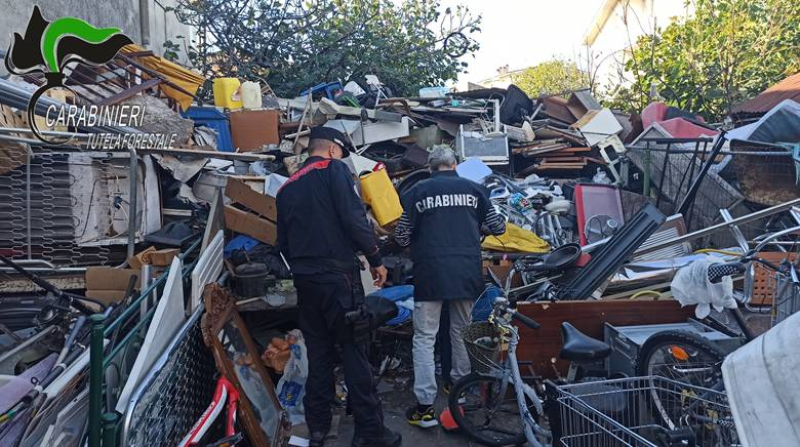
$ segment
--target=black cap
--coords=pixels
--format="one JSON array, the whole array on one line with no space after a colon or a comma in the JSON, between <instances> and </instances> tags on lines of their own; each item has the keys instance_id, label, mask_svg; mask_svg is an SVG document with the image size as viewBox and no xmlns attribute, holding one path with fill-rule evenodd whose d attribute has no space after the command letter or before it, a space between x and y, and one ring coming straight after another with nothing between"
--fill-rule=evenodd
<instances>
[{"instance_id":1,"label":"black cap","mask_svg":"<svg viewBox=\"0 0 800 447\"><path fill-rule=\"evenodd\" d=\"M343 153L343 158L347 158L350 154L350 151L355 149L350 145L348 137L343 133L335 128L327 127L320 127L322 126L312 128L309 135L310 140L319 139L327 140L339 145Z\"/></svg>"}]
</instances>

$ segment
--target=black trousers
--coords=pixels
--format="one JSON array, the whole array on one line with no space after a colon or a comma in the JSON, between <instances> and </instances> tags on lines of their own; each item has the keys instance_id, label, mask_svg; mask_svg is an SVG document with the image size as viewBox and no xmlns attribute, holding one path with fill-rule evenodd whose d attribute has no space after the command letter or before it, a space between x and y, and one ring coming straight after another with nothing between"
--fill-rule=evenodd
<instances>
[{"instance_id":1,"label":"black trousers","mask_svg":"<svg viewBox=\"0 0 800 447\"><path fill-rule=\"evenodd\" d=\"M352 332L345 321L345 313L355 307L352 295L351 276L337 273L327 273L322 275L308 276L295 275L294 282L298 292L299 325L307 345L309 368L304 403L307 426L311 432L326 432L331 424L331 406L335 398L335 387L334 366L338 358L337 345L341 348L341 352L350 406L355 420L355 435L366 437L378 437L383 431L383 414L375 383L364 345L358 345L353 342Z\"/></svg>"}]
</instances>

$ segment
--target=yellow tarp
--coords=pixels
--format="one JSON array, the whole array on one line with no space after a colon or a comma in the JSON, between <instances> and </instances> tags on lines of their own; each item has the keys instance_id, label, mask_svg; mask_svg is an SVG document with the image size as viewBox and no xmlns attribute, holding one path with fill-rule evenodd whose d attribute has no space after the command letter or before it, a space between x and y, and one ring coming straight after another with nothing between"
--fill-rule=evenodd
<instances>
[{"instance_id":1,"label":"yellow tarp","mask_svg":"<svg viewBox=\"0 0 800 447\"><path fill-rule=\"evenodd\" d=\"M156 71L169 81L174 84L193 95L196 94L198 88L205 82L205 78L193 72L163 58L156 56L146 56L133 58L138 63L152 70ZM164 94L173 99L180 104L182 110L186 110L192 103L193 97L174 88L162 83L159 87ZM147 50L133 43L122 48L121 53L132 53L145 51Z\"/></svg>"},{"instance_id":2,"label":"yellow tarp","mask_svg":"<svg viewBox=\"0 0 800 447\"><path fill-rule=\"evenodd\" d=\"M482 244L482 249L505 252L542 253L550 252L549 244L533 233L517 226L511 223L506 223L506 232L500 236L487 236Z\"/></svg>"}]
</instances>

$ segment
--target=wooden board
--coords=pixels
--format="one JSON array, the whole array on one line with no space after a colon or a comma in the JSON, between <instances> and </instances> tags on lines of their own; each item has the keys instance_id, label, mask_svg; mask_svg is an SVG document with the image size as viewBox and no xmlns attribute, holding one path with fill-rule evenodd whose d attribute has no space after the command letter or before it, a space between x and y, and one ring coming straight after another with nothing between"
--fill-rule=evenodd
<instances>
[{"instance_id":1,"label":"wooden board","mask_svg":"<svg viewBox=\"0 0 800 447\"><path fill-rule=\"evenodd\" d=\"M518 348L518 357L520 361L531 361L537 374L547 378L553 378L555 374L552 363L557 357L562 345L560 326L562 322L569 322L585 334L602 340L604 323L608 323L617 326L675 323L684 322L693 315L693 308L681 308L675 300L652 301L648 300L623 300L619 301L564 301L552 303L518 303L518 309L522 314L532 318L542 325L536 330L520 327L520 344ZM569 363L558 359L556 366L562 375L566 375Z\"/></svg>"}]
</instances>

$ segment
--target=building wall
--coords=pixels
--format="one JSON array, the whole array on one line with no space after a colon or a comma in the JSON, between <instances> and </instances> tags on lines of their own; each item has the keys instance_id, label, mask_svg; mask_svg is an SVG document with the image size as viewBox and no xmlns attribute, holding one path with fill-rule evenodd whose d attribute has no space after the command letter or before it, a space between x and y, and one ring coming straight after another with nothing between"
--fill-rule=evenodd
<instances>
[{"instance_id":1,"label":"building wall","mask_svg":"<svg viewBox=\"0 0 800 447\"><path fill-rule=\"evenodd\" d=\"M584 35L585 55L584 64L596 71L596 83L601 91L610 85L626 82L622 74L624 65L630 55L630 49L641 35L653 34L656 28L665 28L676 18L689 16L693 10L692 5L686 6L684 0L604 0L597 17Z\"/></svg>"},{"instance_id":2,"label":"building wall","mask_svg":"<svg viewBox=\"0 0 800 447\"><path fill-rule=\"evenodd\" d=\"M118 27L136 43L141 45L143 37L140 21L140 0L0 0L0 49L7 50L14 32L24 33L34 5L39 6L45 19L50 20L65 16L78 17L98 27ZM178 22L173 12L166 12L164 8L176 5L177 0L146 0L149 12L150 45L144 45L159 55L163 53L163 43L167 40L178 41L177 36L181 35L188 41L191 37L191 28ZM182 62L186 62L185 51L180 51Z\"/></svg>"}]
</instances>

